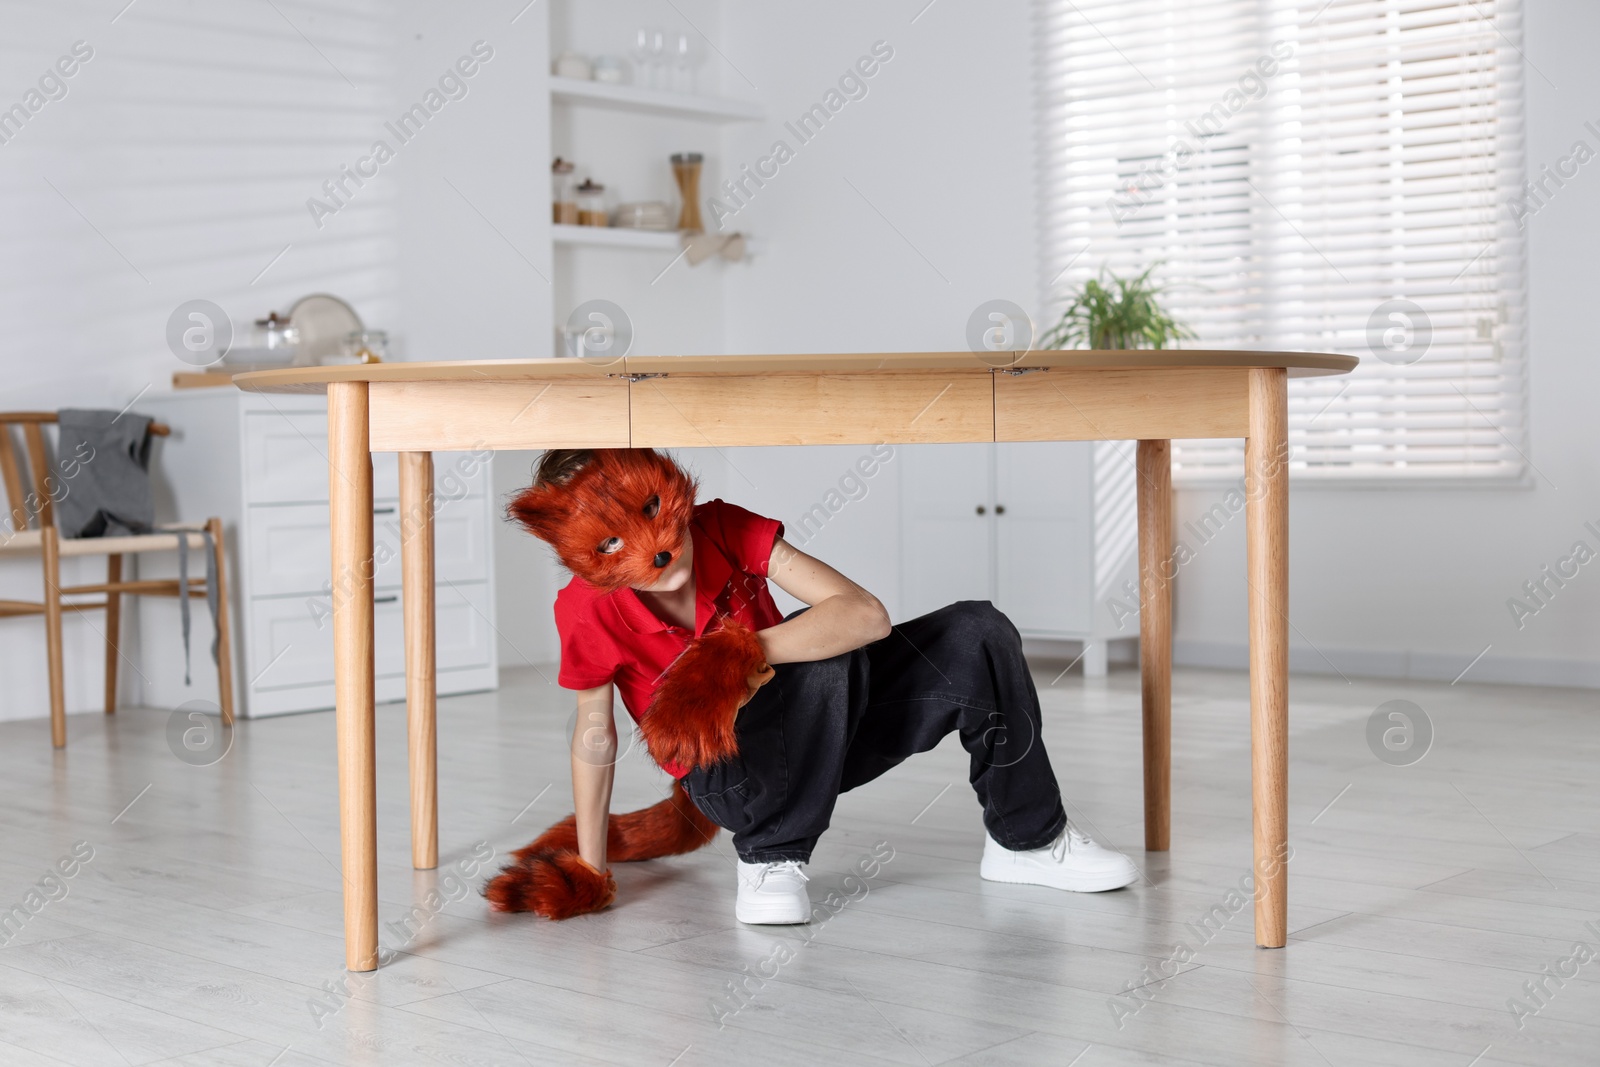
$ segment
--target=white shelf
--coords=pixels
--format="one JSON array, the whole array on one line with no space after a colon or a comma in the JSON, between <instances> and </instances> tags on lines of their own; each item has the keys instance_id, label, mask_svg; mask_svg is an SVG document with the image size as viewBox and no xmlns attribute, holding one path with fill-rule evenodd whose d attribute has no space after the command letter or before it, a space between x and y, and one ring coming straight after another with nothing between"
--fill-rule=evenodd
<instances>
[{"instance_id":1,"label":"white shelf","mask_svg":"<svg viewBox=\"0 0 1600 1067\"><path fill-rule=\"evenodd\" d=\"M552 101L644 113L663 114L716 122L756 121L764 117L764 109L756 104L716 97L693 95L639 87L552 76L550 82Z\"/></svg>"},{"instance_id":2,"label":"white shelf","mask_svg":"<svg viewBox=\"0 0 1600 1067\"><path fill-rule=\"evenodd\" d=\"M616 227L580 226L560 224L552 224L552 240L558 245L624 248L678 252L682 249L679 231L653 231ZM762 249L761 241L745 234L745 254L747 258L756 256Z\"/></svg>"},{"instance_id":3,"label":"white shelf","mask_svg":"<svg viewBox=\"0 0 1600 1067\"><path fill-rule=\"evenodd\" d=\"M580 245L679 251L681 247L679 231L653 231L627 228L552 224L553 241L557 244Z\"/></svg>"}]
</instances>

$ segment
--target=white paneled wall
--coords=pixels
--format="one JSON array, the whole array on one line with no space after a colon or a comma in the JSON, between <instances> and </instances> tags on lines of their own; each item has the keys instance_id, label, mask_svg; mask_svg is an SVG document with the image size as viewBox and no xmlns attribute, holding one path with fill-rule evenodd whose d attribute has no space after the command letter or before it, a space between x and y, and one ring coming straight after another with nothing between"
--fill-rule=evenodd
<instances>
[{"instance_id":1,"label":"white paneled wall","mask_svg":"<svg viewBox=\"0 0 1600 1067\"><path fill-rule=\"evenodd\" d=\"M0 310L4 408L122 407L147 389L163 389L178 364L163 339L167 318L179 303L201 297L221 305L239 326L310 291L327 290L344 295L374 325L391 322L397 311L395 184L375 182L319 232L304 203L387 116L395 71L397 26L388 4L370 0L284 5L181 2L140 3L115 20L119 4L53 2L5 4L0 45L0 102L20 100L35 78L80 40L94 53L68 81L66 96L42 106L0 150ZM37 618L0 621L0 718L38 716L46 711L43 632ZM102 665L98 614L67 618L68 708L75 710L98 705ZM36 563L0 560L0 596L39 597Z\"/></svg>"},{"instance_id":2,"label":"white paneled wall","mask_svg":"<svg viewBox=\"0 0 1600 1067\"><path fill-rule=\"evenodd\" d=\"M444 5L412 0L282 0L278 3L142 0L119 14L122 2L0 0L0 108L18 101L75 41L94 52L67 83L65 97L45 103L0 150L0 408L122 407L182 368L164 343L166 320L179 303L201 297L221 305L239 327L310 292L333 292L352 302L369 326L388 329L405 358L507 357L532 354L549 336L548 235L545 78L546 24L540 5L513 24L516 6L479 0ZM44 715L47 709L42 628L37 619L0 620L0 719ZM479 39L496 49L460 99L452 100L404 146L384 128ZM101 684L100 615L67 618L68 709L98 707ZM347 180L345 204L318 227L306 203L381 138L397 148L395 158L358 188ZM0 558L0 596L39 596L37 565ZM137 676L125 681L126 700L138 700Z\"/></svg>"},{"instance_id":3,"label":"white paneled wall","mask_svg":"<svg viewBox=\"0 0 1600 1067\"><path fill-rule=\"evenodd\" d=\"M7 406L123 405L145 387L162 388L177 363L163 340L167 317L183 300L215 300L240 326L317 288L339 292L372 323L392 322L396 311L395 183L373 180L319 231L304 204L343 161L367 146L388 115L396 62L394 18L378 0L283 6L168 1L134 6L112 24L117 5L94 3L5 4L0 102L22 97L32 78L80 39L94 50L61 99L41 108L0 151L0 271L0 314L5 322Z\"/></svg>"}]
</instances>

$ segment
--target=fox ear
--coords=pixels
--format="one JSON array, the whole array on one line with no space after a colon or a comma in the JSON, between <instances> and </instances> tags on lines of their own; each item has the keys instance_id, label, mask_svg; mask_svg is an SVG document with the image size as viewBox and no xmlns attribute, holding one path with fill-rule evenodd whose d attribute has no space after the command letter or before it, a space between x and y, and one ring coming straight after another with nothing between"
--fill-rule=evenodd
<instances>
[{"instance_id":1,"label":"fox ear","mask_svg":"<svg viewBox=\"0 0 1600 1067\"><path fill-rule=\"evenodd\" d=\"M548 543L555 543L561 523L561 516L565 509L560 506L557 496L570 496L564 487L550 485L535 486L522 490L508 505L506 511L507 517L519 523L530 533Z\"/></svg>"}]
</instances>

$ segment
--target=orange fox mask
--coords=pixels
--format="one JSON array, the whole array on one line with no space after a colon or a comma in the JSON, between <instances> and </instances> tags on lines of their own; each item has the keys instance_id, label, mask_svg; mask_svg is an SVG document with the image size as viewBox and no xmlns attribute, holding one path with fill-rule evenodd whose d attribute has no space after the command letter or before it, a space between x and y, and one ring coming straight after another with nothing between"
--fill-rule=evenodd
<instances>
[{"instance_id":1,"label":"orange fox mask","mask_svg":"<svg viewBox=\"0 0 1600 1067\"><path fill-rule=\"evenodd\" d=\"M682 555L698 487L696 481L668 457L651 449L596 449L578 470L563 480L536 484L521 492L508 506L508 514L538 538L551 544L563 564L573 573L606 592L628 587L647 588L656 582L662 570Z\"/></svg>"}]
</instances>

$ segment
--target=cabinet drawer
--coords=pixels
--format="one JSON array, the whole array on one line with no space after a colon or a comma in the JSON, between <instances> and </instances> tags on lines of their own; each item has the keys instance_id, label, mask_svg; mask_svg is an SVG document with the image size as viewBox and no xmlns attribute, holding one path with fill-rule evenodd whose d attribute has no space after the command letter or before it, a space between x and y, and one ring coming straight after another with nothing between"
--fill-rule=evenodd
<instances>
[{"instance_id":1,"label":"cabinet drawer","mask_svg":"<svg viewBox=\"0 0 1600 1067\"><path fill-rule=\"evenodd\" d=\"M326 501L328 497L327 416L314 413L252 412L246 416L244 436L246 504ZM488 491L488 453L440 452L434 455L436 495L443 500L483 497ZM398 496L397 455L391 452L372 453L374 499L391 500Z\"/></svg>"},{"instance_id":2,"label":"cabinet drawer","mask_svg":"<svg viewBox=\"0 0 1600 1067\"><path fill-rule=\"evenodd\" d=\"M490 544L487 509L482 498L449 499L436 495L434 521L436 581L444 582L482 581L488 579L490 566L487 556ZM378 502L374 510L374 558L379 561L376 580L378 584L398 584L402 581L400 556L404 518L396 504Z\"/></svg>"},{"instance_id":3,"label":"cabinet drawer","mask_svg":"<svg viewBox=\"0 0 1600 1067\"><path fill-rule=\"evenodd\" d=\"M287 597L253 601L250 606L251 628L250 669L256 673L253 688L264 691L333 682L333 627L325 612L314 611L304 598ZM488 583L482 582L441 584L436 589L437 668L447 670L488 665L493 632L488 622L489 600ZM398 590L379 593L375 607L375 673L378 678L400 678L404 673L403 615Z\"/></svg>"},{"instance_id":4,"label":"cabinet drawer","mask_svg":"<svg viewBox=\"0 0 1600 1067\"><path fill-rule=\"evenodd\" d=\"M266 690L333 682L333 630L330 616L308 598L287 597L253 601L250 606L250 669L256 674L252 688ZM402 616L398 593L380 594L375 605L375 670L379 676L403 674Z\"/></svg>"},{"instance_id":5,"label":"cabinet drawer","mask_svg":"<svg viewBox=\"0 0 1600 1067\"><path fill-rule=\"evenodd\" d=\"M436 587L436 640L437 666L440 671L486 666L491 662L495 633L490 623L491 611L489 582L485 581L441 583Z\"/></svg>"},{"instance_id":6,"label":"cabinet drawer","mask_svg":"<svg viewBox=\"0 0 1600 1067\"><path fill-rule=\"evenodd\" d=\"M328 500L327 421L325 414L254 412L246 416L244 436L246 504ZM377 453L373 455L374 498L393 499L399 494L396 458L394 453Z\"/></svg>"},{"instance_id":7,"label":"cabinet drawer","mask_svg":"<svg viewBox=\"0 0 1600 1067\"><path fill-rule=\"evenodd\" d=\"M325 503L248 508L248 574L245 587L251 597L321 592L330 580L329 508ZM436 578L455 582L487 579L488 575L486 513L483 499L450 500L438 497L434 523ZM374 556L377 566L374 583L380 588L400 585L401 518L396 502L378 502L374 509Z\"/></svg>"}]
</instances>

